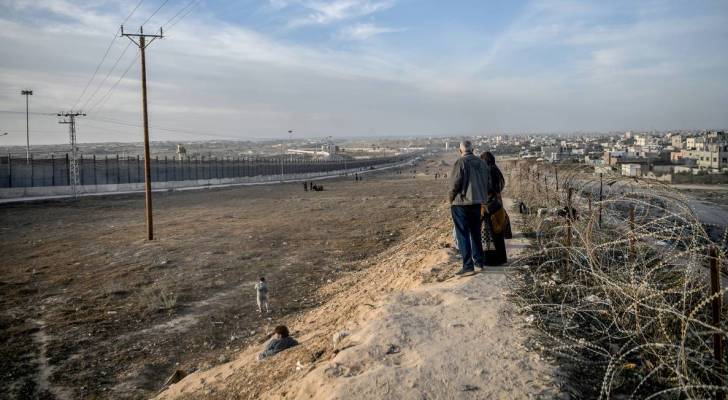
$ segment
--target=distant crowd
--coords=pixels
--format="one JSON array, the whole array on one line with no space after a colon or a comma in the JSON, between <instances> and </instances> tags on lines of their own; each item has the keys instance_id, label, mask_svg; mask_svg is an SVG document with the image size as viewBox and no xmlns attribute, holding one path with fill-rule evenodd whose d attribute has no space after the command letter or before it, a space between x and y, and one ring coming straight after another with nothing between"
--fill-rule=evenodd
<instances>
[{"instance_id":1,"label":"distant crowd","mask_svg":"<svg viewBox=\"0 0 728 400\"><path fill-rule=\"evenodd\" d=\"M304 191L323 191L324 189L323 185L314 184L314 183L309 181L309 182L304 181L303 184Z\"/></svg>"}]
</instances>

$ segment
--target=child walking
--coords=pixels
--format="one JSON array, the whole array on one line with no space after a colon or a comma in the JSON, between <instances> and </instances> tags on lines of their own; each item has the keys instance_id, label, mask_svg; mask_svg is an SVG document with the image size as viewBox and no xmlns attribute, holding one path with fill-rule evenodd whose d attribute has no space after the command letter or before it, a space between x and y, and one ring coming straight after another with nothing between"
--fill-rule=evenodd
<instances>
[{"instance_id":1,"label":"child walking","mask_svg":"<svg viewBox=\"0 0 728 400\"><path fill-rule=\"evenodd\" d=\"M265 307L266 313L269 313L268 294L268 286L266 281L264 277L261 277L259 282L255 284L257 305L258 307L258 311L262 314L263 307Z\"/></svg>"}]
</instances>

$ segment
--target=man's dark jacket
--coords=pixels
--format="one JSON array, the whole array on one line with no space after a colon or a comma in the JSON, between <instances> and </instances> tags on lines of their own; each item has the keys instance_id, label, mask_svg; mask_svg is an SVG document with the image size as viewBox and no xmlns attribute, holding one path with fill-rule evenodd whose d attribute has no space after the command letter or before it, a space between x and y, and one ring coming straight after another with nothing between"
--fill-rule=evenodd
<instances>
[{"instance_id":1,"label":"man's dark jacket","mask_svg":"<svg viewBox=\"0 0 728 400\"><path fill-rule=\"evenodd\" d=\"M453 166L450 183L449 198L452 206L483 204L487 202L490 183L490 173L489 168L486 163L471 152L466 152L463 156L458 159Z\"/></svg>"}]
</instances>

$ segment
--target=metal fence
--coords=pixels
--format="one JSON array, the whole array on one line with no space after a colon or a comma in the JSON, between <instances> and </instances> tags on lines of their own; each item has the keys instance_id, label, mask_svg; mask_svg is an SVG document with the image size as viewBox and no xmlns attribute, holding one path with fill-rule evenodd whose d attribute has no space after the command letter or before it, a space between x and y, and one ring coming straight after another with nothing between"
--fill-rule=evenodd
<instances>
[{"instance_id":1,"label":"metal fence","mask_svg":"<svg viewBox=\"0 0 728 400\"><path fill-rule=\"evenodd\" d=\"M319 160L292 155L275 157L241 157L235 158L195 157L178 159L169 157L156 157L151 160L151 171L152 181L173 181L200 180L329 172L347 169L365 169L380 165L408 160L412 155L350 160ZM71 183L69 154L64 154L60 157L52 155L48 158L31 158L7 156L0 157L0 188L55 186L69 186ZM93 185L138 183L144 181L144 157L94 156L85 156L78 159L79 179L80 185Z\"/></svg>"}]
</instances>

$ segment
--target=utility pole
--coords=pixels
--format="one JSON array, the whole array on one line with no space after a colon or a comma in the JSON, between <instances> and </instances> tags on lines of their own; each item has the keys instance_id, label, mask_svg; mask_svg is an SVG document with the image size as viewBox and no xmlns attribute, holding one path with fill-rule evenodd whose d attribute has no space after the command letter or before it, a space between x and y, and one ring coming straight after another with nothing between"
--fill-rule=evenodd
<instances>
[{"instance_id":1,"label":"utility pole","mask_svg":"<svg viewBox=\"0 0 728 400\"><path fill-rule=\"evenodd\" d=\"M144 158L145 180L145 205L147 232L148 240L153 240L153 225L152 204L151 181L151 162L149 142L148 112L147 103L146 69L145 52L146 47L152 43L156 38L163 38L163 32L161 27L158 35L156 34L151 35L143 33L143 27L140 27L139 34L134 34L124 33L124 29L122 24L121 29L121 35L128 38L139 47L141 54L142 95L142 100L144 131ZM146 38L151 38L150 42L146 42ZM134 39L137 38L138 42Z\"/></svg>"},{"instance_id":2,"label":"utility pole","mask_svg":"<svg viewBox=\"0 0 728 400\"><path fill-rule=\"evenodd\" d=\"M26 155L27 163L30 163L29 139L29 96L34 94L32 90L22 90L20 94L26 96Z\"/></svg>"},{"instance_id":3,"label":"utility pole","mask_svg":"<svg viewBox=\"0 0 728 400\"><path fill-rule=\"evenodd\" d=\"M78 150L75 125L75 118L79 116L86 116L86 114L77 112L59 112L56 116L63 118L58 122L61 124L69 124L69 139L71 148L69 162L69 180L74 198L76 198L78 194L79 179L78 160Z\"/></svg>"},{"instance_id":4,"label":"utility pole","mask_svg":"<svg viewBox=\"0 0 728 400\"><path fill-rule=\"evenodd\" d=\"M285 156L284 145L282 142L281 147L281 181L283 181L284 169L284 158ZM289 137L289 141L293 140L292 139L293 130L288 130Z\"/></svg>"}]
</instances>

